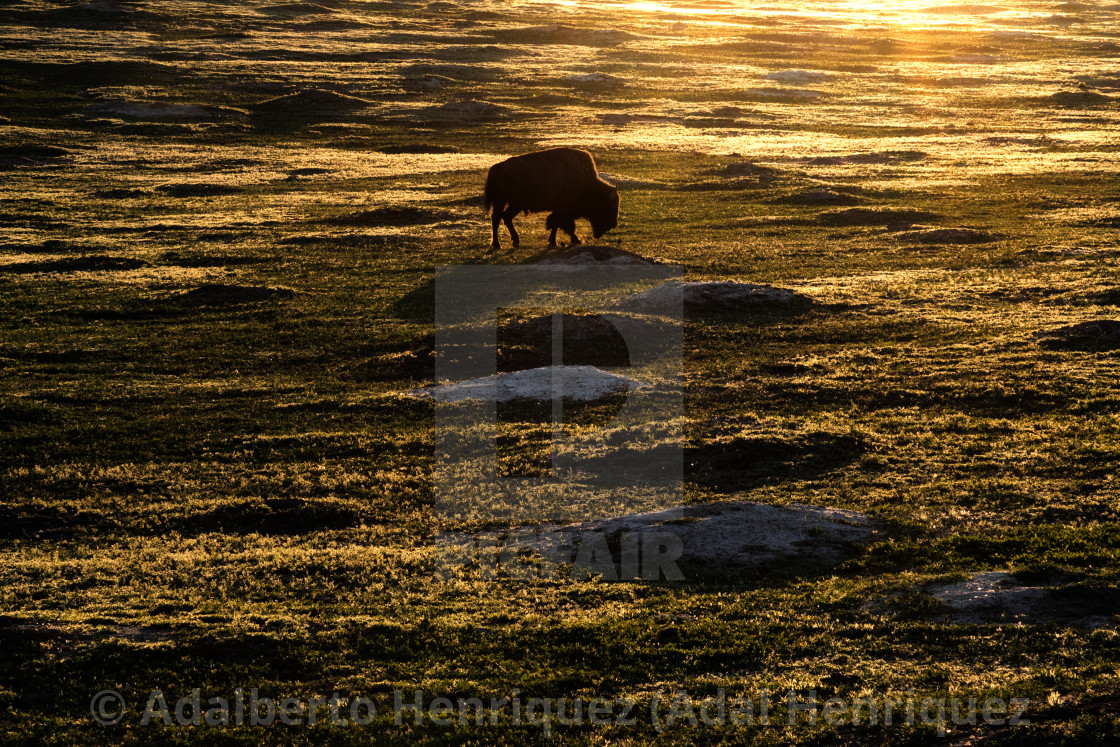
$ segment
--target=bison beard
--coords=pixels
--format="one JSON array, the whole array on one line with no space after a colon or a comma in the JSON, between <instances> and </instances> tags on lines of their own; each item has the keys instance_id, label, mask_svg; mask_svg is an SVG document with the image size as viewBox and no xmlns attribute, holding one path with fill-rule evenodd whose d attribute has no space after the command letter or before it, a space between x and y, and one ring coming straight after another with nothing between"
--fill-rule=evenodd
<instances>
[{"instance_id":1,"label":"bison beard","mask_svg":"<svg viewBox=\"0 0 1120 747\"><path fill-rule=\"evenodd\" d=\"M581 243L575 232L575 221L580 218L590 220L594 236L598 238L617 225L619 198L617 188L599 178L593 156L587 151L570 148L555 148L510 158L491 167L485 185L485 207L492 210L492 250L501 249L498 234L499 223L505 222L515 248L519 247L519 236L512 223L513 218L520 213L551 211L545 226L550 229L549 246L556 247L556 230L561 229L570 235L573 244Z\"/></svg>"}]
</instances>

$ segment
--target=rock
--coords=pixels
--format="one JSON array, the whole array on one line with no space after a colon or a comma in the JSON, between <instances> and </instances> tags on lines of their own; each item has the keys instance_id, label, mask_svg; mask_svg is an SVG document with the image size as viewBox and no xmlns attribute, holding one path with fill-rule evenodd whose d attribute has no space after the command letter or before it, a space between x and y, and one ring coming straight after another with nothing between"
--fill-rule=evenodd
<instances>
[{"instance_id":1,"label":"rock","mask_svg":"<svg viewBox=\"0 0 1120 747\"><path fill-rule=\"evenodd\" d=\"M209 284L179 295L170 300L180 305L193 307L230 305L265 301L273 297L289 297L293 295L293 291L285 288L273 288L265 286L248 286L217 284Z\"/></svg>"},{"instance_id":2,"label":"rock","mask_svg":"<svg viewBox=\"0 0 1120 747\"><path fill-rule=\"evenodd\" d=\"M637 254L617 247L579 244L570 246L556 253L539 260L536 264L550 266L641 265L651 265L662 264L659 260L647 258Z\"/></svg>"},{"instance_id":3,"label":"rock","mask_svg":"<svg viewBox=\"0 0 1120 747\"><path fill-rule=\"evenodd\" d=\"M1093 629L1111 626L1110 615L1101 613L1115 612L1114 600L1100 597L1099 590L1080 589L1075 586L1031 586L1020 583L1013 574L1006 571L986 571L975 574L965 581L933 586L927 590L930 596L942 604L944 610L955 622L976 624L1009 622L1036 623L1060 620L1078 627Z\"/></svg>"},{"instance_id":4,"label":"rock","mask_svg":"<svg viewBox=\"0 0 1120 747\"><path fill-rule=\"evenodd\" d=\"M1083 322L1048 331L1037 333L1035 337L1043 347L1055 349L1106 350L1120 349L1120 321L1102 319Z\"/></svg>"},{"instance_id":5,"label":"rock","mask_svg":"<svg viewBox=\"0 0 1120 747\"><path fill-rule=\"evenodd\" d=\"M1000 240L1003 236L999 234L977 229L963 228L942 228L938 229L925 229L906 231L897 234L898 240L908 243L921 244L972 244L989 243Z\"/></svg>"},{"instance_id":6,"label":"rock","mask_svg":"<svg viewBox=\"0 0 1120 747\"><path fill-rule=\"evenodd\" d=\"M686 312L753 311L769 309L787 309L793 307L812 305L813 299L790 290L759 284L754 284L731 281L706 281L690 282L672 281L653 289L627 297L617 302L618 306L631 310L650 313L669 312L683 307Z\"/></svg>"},{"instance_id":7,"label":"rock","mask_svg":"<svg viewBox=\"0 0 1120 747\"><path fill-rule=\"evenodd\" d=\"M681 506L659 511L588 522L563 528L564 532L602 532L613 538L624 532L636 533L653 531L676 534L683 544L682 561L694 563L712 572L764 567L799 562L810 564L833 564L851 554L854 545L872 541L878 531L868 515L848 510L799 504L779 506L743 501L728 501L691 506Z\"/></svg>"},{"instance_id":8,"label":"rock","mask_svg":"<svg viewBox=\"0 0 1120 747\"><path fill-rule=\"evenodd\" d=\"M609 319L597 314L572 314L564 313L562 319L562 364L568 366L592 366L625 367L631 364L628 348L620 332ZM552 336L553 318L550 314L528 318L508 318L500 322L498 328L497 363L499 371L515 371L550 365L553 361Z\"/></svg>"},{"instance_id":9,"label":"rock","mask_svg":"<svg viewBox=\"0 0 1120 747\"><path fill-rule=\"evenodd\" d=\"M579 401L591 401L611 395L639 389L648 385L621 375L614 374L589 366L549 366L527 370L500 374L446 385L410 390L404 394L420 398L428 398L441 402L456 402L466 400L475 400L505 402L521 399L550 400L553 395L553 379L554 373L558 376L564 398Z\"/></svg>"}]
</instances>

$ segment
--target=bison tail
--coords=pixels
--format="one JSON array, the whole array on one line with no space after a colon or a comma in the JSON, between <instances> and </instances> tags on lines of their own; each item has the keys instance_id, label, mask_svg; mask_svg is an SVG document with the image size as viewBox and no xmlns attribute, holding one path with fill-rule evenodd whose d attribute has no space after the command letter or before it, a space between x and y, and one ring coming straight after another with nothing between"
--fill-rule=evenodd
<instances>
[{"instance_id":1,"label":"bison tail","mask_svg":"<svg viewBox=\"0 0 1120 747\"><path fill-rule=\"evenodd\" d=\"M493 183L494 179L493 169L492 169L487 178L484 189L484 210L489 211L496 204L497 200Z\"/></svg>"}]
</instances>

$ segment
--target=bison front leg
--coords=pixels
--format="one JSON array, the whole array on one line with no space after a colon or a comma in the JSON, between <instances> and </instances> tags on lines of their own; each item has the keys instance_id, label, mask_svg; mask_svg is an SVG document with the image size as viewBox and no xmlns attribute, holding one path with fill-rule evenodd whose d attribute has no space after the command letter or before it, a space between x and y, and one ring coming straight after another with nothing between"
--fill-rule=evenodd
<instances>
[{"instance_id":1,"label":"bison front leg","mask_svg":"<svg viewBox=\"0 0 1120 747\"><path fill-rule=\"evenodd\" d=\"M502 219L511 237L514 249L519 248L519 236L513 225L513 217L516 216L519 211L510 206L502 215ZM495 237L496 235L496 229L495 227Z\"/></svg>"},{"instance_id":2,"label":"bison front leg","mask_svg":"<svg viewBox=\"0 0 1120 747\"><path fill-rule=\"evenodd\" d=\"M549 248L557 246L556 238L557 230L562 229L572 237L572 244L578 244L582 242L575 235L575 219L564 215L553 213L548 216L546 223L546 227L551 229L549 240Z\"/></svg>"}]
</instances>

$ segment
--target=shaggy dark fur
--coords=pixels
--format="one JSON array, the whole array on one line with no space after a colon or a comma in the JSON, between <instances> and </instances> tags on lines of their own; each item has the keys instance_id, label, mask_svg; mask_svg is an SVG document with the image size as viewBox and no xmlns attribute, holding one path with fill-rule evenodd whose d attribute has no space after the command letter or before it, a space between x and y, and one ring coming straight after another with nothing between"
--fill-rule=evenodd
<instances>
[{"instance_id":1,"label":"shaggy dark fur","mask_svg":"<svg viewBox=\"0 0 1120 747\"><path fill-rule=\"evenodd\" d=\"M500 249L498 230L500 222L505 222L515 248L519 246L519 236L511 220L520 213L551 211L545 225L550 229L549 246L555 247L558 228L569 234L573 244L581 243L575 232L575 221L580 218L590 220L594 236L598 238L617 225L619 204L618 189L600 178L592 155L587 151L569 148L555 148L510 158L491 167L485 185L485 205L488 210L492 208L492 250Z\"/></svg>"}]
</instances>

